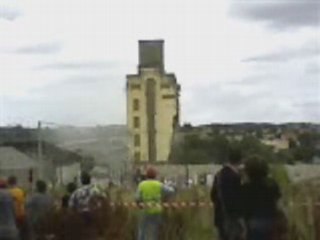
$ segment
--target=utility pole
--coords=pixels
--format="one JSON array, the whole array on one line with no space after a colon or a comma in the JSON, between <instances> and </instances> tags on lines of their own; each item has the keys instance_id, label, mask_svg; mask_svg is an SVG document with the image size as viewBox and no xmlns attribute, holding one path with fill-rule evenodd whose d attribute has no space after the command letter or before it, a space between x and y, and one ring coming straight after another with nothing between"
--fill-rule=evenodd
<instances>
[{"instance_id":1,"label":"utility pole","mask_svg":"<svg viewBox=\"0 0 320 240\"><path fill-rule=\"evenodd\" d=\"M42 125L41 121L38 121L37 136L38 134L38 164L39 170L38 168L39 174L39 178L42 179L44 175L44 166L43 161L42 144L42 140L41 123Z\"/></svg>"},{"instance_id":2,"label":"utility pole","mask_svg":"<svg viewBox=\"0 0 320 240\"><path fill-rule=\"evenodd\" d=\"M186 178L186 185L188 189L189 185L189 177L190 173L189 175L189 169L188 164L185 164Z\"/></svg>"}]
</instances>

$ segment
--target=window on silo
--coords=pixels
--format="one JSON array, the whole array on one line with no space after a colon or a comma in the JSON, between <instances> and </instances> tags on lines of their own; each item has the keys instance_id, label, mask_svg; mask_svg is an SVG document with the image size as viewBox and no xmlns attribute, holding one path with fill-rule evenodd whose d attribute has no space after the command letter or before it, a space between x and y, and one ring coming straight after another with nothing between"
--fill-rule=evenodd
<instances>
[{"instance_id":1,"label":"window on silo","mask_svg":"<svg viewBox=\"0 0 320 240\"><path fill-rule=\"evenodd\" d=\"M141 159L141 155L139 151L136 151L134 154L134 160L135 162L139 162Z\"/></svg>"},{"instance_id":2,"label":"window on silo","mask_svg":"<svg viewBox=\"0 0 320 240\"><path fill-rule=\"evenodd\" d=\"M170 84L161 84L161 88L164 89L170 89Z\"/></svg>"},{"instance_id":3,"label":"window on silo","mask_svg":"<svg viewBox=\"0 0 320 240\"><path fill-rule=\"evenodd\" d=\"M133 120L134 129L135 128L140 128L140 118L136 116L135 116Z\"/></svg>"},{"instance_id":4,"label":"window on silo","mask_svg":"<svg viewBox=\"0 0 320 240\"><path fill-rule=\"evenodd\" d=\"M139 147L140 145L140 135L139 134L135 134L134 137L134 145L135 147Z\"/></svg>"},{"instance_id":5,"label":"window on silo","mask_svg":"<svg viewBox=\"0 0 320 240\"><path fill-rule=\"evenodd\" d=\"M133 102L133 110L135 111L139 111L140 105L139 99L134 99Z\"/></svg>"},{"instance_id":6,"label":"window on silo","mask_svg":"<svg viewBox=\"0 0 320 240\"><path fill-rule=\"evenodd\" d=\"M140 90L141 89L141 85L139 84L131 84L131 89L136 90Z\"/></svg>"}]
</instances>

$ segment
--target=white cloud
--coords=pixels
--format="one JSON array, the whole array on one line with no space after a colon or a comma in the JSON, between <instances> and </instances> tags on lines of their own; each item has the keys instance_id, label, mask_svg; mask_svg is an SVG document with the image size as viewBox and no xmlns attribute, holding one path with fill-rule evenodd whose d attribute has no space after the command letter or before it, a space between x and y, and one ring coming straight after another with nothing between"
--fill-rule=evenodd
<instances>
[{"instance_id":1,"label":"white cloud","mask_svg":"<svg viewBox=\"0 0 320 240\"><path fill-rule=\"evenodd\" d=\"M0 3L0 20L13 21L17 19L17 18L21 16L21 12L19 6L19 1L17 0L2 0Z\"/></svg>"}]
</instances>

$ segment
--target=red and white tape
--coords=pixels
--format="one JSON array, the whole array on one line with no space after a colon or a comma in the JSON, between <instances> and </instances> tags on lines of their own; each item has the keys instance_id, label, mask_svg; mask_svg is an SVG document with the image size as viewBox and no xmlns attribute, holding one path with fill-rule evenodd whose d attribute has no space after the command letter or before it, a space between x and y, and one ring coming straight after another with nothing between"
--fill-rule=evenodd
<instances>
[{"instance_id":1,"label":"red and white tape","mask_svg":"<svg viewBox=\"0 0 320 240\"><path fill-rule=\"evenodd\" d=\"M174 202L170 202L154 203L156 202L148 203L124 202L108 202L108 205L113 208L121 207L135 209L147 208L160 207L168 209L172 209L193 208L213 208L214 204L212 202L206 201L178 201ZM290 208L301 207L320 207L320 202L297 202L291 201L286 204L283 205L286 206ZM60 206L60 202L56 202L56 207L59 208Z\"/></svg>"},{"instance_id":2,"label":"red and white tape","mask_svg":"<svg viewBox=\"0 0 320 240\"><path fill-rule=\"evenodd\" d=\"M146 203L126 202L110 202L109 206L110 205L112 207L117 207L136 208L144 208L161 207L166 208L211 208L213 207L213 203L209 202L186 202L182 201L180 202L173 202L153 203Z\"/></svg>"},{"instance_id":3,"label":"red and white tape","mask_svg":"<svg viewBox=\"0 0 320 240\"><path fill-rule=\"evenodd\" d=\"M193 201L194 202L179 201L181 202L176 202L150 203L146 203L126 202L111 202L108 204L112 207L116 207L135 208L147 208L158 207L160 206L164 208L171 208L175 209L186 208L211 208L215 205L212 202L204 201L197 202ZM300 202L298 203L296 202L291 201L285 205L291 208L294 207L320 207L320 202Z\"/></svg>"}]
</instances>

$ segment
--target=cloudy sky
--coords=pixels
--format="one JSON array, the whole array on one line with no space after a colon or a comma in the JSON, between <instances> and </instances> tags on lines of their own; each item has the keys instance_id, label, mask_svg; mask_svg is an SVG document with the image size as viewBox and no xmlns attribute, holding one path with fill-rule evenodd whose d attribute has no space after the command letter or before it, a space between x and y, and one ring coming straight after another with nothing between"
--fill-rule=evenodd
<instances>
[{"instance_id":1,"label":"cloudy sky","mask_svg":"<svg viewBox=\"0 0 320 240\"><path fill-rule=\"evenodd\" d=\"M320 1L314 0L127 0L0 0L0 125L14 124L35 125L38 120L74 125L121 124L126 122L125 87L125 74L136 72L138 47L137 43L138 39L165 39L166 70L170 72L175 72L182 87L181 101L182 121L197 124L213 122L270 121L274 122L303 121L320 122Z\"/></svg>"}]
</instances>

